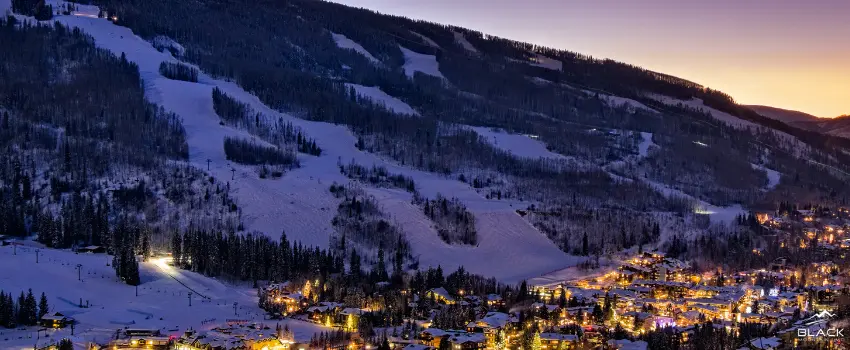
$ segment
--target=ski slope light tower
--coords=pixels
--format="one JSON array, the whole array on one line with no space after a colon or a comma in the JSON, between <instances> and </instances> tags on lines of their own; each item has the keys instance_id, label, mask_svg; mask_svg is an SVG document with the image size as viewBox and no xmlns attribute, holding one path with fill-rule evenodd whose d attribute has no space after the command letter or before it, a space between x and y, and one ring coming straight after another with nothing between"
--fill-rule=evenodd
<instances>
[{"instance_id":1,"label":"ski slope light tower","mask_svg":"<svg viewBox=\"0 0 850 350\"><path fill-rule=\"evenodd\" d=\"M81 281L81 269L82 265L80 264L76 264L76 267L78 271L78 280Z\"/></svg>"},{"instance_id":2,"label":"ski slope light tower","mask_svg":"<svg viewBox=\"0 0 850 350\"><path fill-rule=\"evenodd\" d=\"M191 308L192 302L191 304L192 298L192 292L189 292L188 295L189 305Z\"/></svg>"},{"instance_id":3,"label":"ski slope light tower","mask_svg":"<svg viewBox=\"0 0 850 350\"><path fill-rule=\"evenodd\" d=\"M39 259L40 249L36 248L38 249L35 249L36 257L36 263L40 262L39 261Z\"/></svg>"}]
</instances>

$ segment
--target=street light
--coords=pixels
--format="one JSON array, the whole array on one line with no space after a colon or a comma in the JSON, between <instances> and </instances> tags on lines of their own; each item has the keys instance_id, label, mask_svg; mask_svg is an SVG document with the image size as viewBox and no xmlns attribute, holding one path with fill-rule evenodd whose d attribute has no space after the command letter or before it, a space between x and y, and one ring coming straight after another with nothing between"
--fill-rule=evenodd
<instances>
[{"instance_id":1,"label":"street light","mask_svg":"<svg viewBox=\"0 0 850 350\"><path fill-rule=\"evenodd\" d=\"M76 267L78 271L78 280L81 281L81 269L82 265L81 264L77 264Z\"/></svg>"},{"instance_id":2,"label":"street light","mask_svg":"<svg viewBox=\"0 0 850 350\"><path fill-rule=\"evenodd\" d=\"M38 263L39 259L40 249L36 248L35 250L36 256L36 263Z\"/></svg>"},{"instance_id":3,"label":"street light","mask_svg":"<svg viewBox=\"0 0 850 350\"><path fill-rule=\"evenodd\" d=\"M192 292L188 292L189 305L191 308L192 303L191 305L192 297Z\"/></svg>"}]
</instances>

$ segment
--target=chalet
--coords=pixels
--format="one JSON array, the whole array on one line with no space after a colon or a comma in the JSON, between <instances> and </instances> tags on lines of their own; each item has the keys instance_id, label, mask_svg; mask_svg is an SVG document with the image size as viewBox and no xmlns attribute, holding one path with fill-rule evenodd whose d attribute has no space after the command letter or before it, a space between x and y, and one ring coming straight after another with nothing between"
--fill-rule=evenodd
<instances>
[{"instance_id":1,"label":"chalet","mask_svg":"<svg viewBox=\"0 0 850 350\"><path fill-rule=\"evenodd\" d=\"M405 350L435 350L436 348L431 346L419 344L409 344L400 349Z\"/></svg>"},{"instance_id":2,"label":"chalet","mask_svg":"<svg viewBox=\"0 0 850 350\"><path fill-rule=\"evenodd\" d=\"M746 348L750 349L759 350L769 350L778 349L782 347L782 342L779 338L775 337L765 338L760 338L754 339L747 343Z\"/></svg>"},{"instance_id":3,"label":"chalet","mask_svg":"<svg viewBox=\"0 0 850 350\"><path fill-rule=\"evenodd\" d=\"M500 307L505 305L504 301L500 295L496 294L488 294L486 297L487 305L491 307Z\"/></svg>"},{"instance_id":4,"label":"chalet","mask_svg":"<svg viewBox=\"0 0 850 350\"><path fill-rule=\"evenodd\" d=\"M627 339L620 339L618 340L609 340L607 343L609 349L632 350L646 350L648 346L648 343L644 341L631 341Z\"/></svg>"},{"instance_id":5,"label":"chalet","mask_svg":"<svg viewBox=\"0 0 850 350\"><path fill-rule=\"evenodd\" d=\"M310 319L316 322L323 323L328 323L330 319L334 319L337 313L341 310L343 305L341 303L329 302L320 302L319 305L308 307L306 311Z\"/></svg>"},{"instance_id":6,"label":"chalet","mask_svg":"<svg viewBox=\"0 0 850 350\"><path fill-rule=\"evenodd\" d=\"M454 304L456 301L446 289L442 287L430 289L424 294L428 298L433 298L436 302L446 304Z\"/></svg>"},{"instance_id":7,"label":"chalet","mask_svg":"<svg viewBox=\"0 0 850 350\"><path fill-rule=\"evenodd\" d=\"M490 312L478 320L471 322L467 325L467 332L476 332L490 334L497 332L499 330L504 330L512 324L518 321L515 317L505 313L497 312Z\"/></svg>"},{"instance_id":8,"label":"chalet","mask_svg":"<svg viewBox=\"0 0 850 350\"><path fill-rule=\"evenodd\" d=\"M454 335L449 337L449 341L453 349L470 350L486 349L486 336L482 333L465 333Z\"/></svg>"},{"instance_id":9,"label":"chalet","mask_svg":"<svg viewBox=\"0 0 850 350\"><path fill-rule=\"evenodd\" d=\"M40 321L40 326L48 328L63 328L69 325L74 322L74 320L58 312L54 312L43 315Z\"/></svg>"},{"instance_id":10,"label":"chalet","mask_svg":"<svg viewBox=\"0 0 850 350\"><path fill-rule=\"evenodd\" d=\"M543 348L550 349L572 349L578 347L578 336L574 335L570 335L557 333L540 333L540 338Z\"/></svg>"}]
</instances>

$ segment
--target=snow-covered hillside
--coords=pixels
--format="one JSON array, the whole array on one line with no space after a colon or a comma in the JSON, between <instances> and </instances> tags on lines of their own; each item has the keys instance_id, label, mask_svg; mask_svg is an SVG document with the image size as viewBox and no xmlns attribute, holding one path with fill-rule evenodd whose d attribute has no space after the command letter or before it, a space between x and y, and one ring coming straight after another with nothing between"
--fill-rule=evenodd
<instances>
[{"instance_id":1,"label":"snow-covered hillside","mask_svg":"<svg viewBox=\"0 0 850 350\"><path fill-rule=\"evenodd\" d=\"M405 63L403 66L405 73L408 77L412 78L416 71L436 77L445 79L441 72L439 70L439 65L434 55L421 54L407 49L401 46L400 48L405 58Z\"/></svg>"},{"instance_id":2,"label":"snow-covered hillside","mask_svg":"<svg viewBox=\"0 0 850 350\"><path fill-rule=\"evenodd\" d=\"M528 158L540 158L567 159L562 155L551 152L547 149L544 143L529 135L513 134L484 127L467 127L473 130L494 146L500 149L510 152L516 156Z\"/></svg>"},{"instance_id":3,"label":"snow-covered hillside","mask_svg":"<svg viewBox=\"0 0 850 350\"><path fill-rule=\"evenodd\" d=\"M460 44L463 48L473 53L478 53L478 51L465 37L462 33L454 32L453 33L456 42Z\"/></svg>"},{"instance_id":4,"label":"snow-covered hillside","mask_svg":"<svg viewBox=\"0 0 850 350\"><path fill-rule=\"evenodd\" d=\"M384 105L387 108L395 113L407 115L418 115L418 113L410 106L406 103L394 97L387 94L378 87L372 87L355 84L345 83L347 87L354 88L357 94L362 97L367 98L378 104Z\"/></svg>"},{"instance_id":5,"label":"snow-covered hillside","mask_svg":"<svg viewBox=\"0 0 850 350\"><path fill-rule=\"evenodd\" d=\"M687 101L674 98L667 96L655 94L650 94L649 97L657 101L671 106L682 105L693 109L700 110L711 115L714 118L731 126L738 128L760 128L760 126L751 122L739 118L722 111L706 106L702 100L698 98L693 98Z\"/></svg>"},{"instance_id":6,"label":"snow-covered hillside","mask_svg":"<svg viewBox=\"0 0 850 350\"><path fill-rule=\"evenodd\" d=\"M41 248L37 251L37 245L15 247L11 246L0 246L0 285L5 292L16 295L31 288L35 295L45 292L51 312L59 312L78 321L74 336L70 337L70 329L52 330L40 334L36 340L36 327L20 330L4 330L0 342L0 349L31 348L37 342L42 345L68 337L80 345L88 341L107 343L117 330L127 327L160 329L166 334L178 336L190 327L197 330L207 330L224 323L230 318L264 322L264 312L258 308L256 291L247 286L233 286L193 273L172 268L159 259L140 264L141 285L137 289L118 280L112 267L107 265L112 257L105 254L77 254L73 252ZM308 341L313 334L327 329L317 325L295 320L281 320L281 325L289 325L298 340ZM192 299L189 307L189 292Z\"/></svg>"},{"instance_id":7,"label":"snow-covered hillside","mask_svg":"<svg viewBox=\"0 0 850 350\"><path fill-rule=\"evenodd\" d=\"M568 256L554 246L548 238L535 230L532 226L514 211L493 211L486 208L470 208L475 215L479 242L478 246L450 245L441 240L431 222L424 214L421 208L411 203L411 194L402 191L387 189L373 189L369 192L380 201L386 210L402 228L409 229L408 239L421 263L427 266L440 265L444 270L451 271L463 265L468 271L488 271L504 282L513 283L577 264L582 258Z\"/></svg>"},{"instance_id":8,"label":"snow-covered hillside","mask_svg":"<svg viewBox=\"0 0 850 350\"><path fill-rule=\"evenodd\" d=\"M376 64L381 64L380 60L371 55L368 51L359 44L341 34L331 33L332 37L336 43L338 47L346 49L351 49L361 54L371 61Z\"/></svg>"},{"instance_id":9,"label":"snow-covered hillside","mask_svg":"<svg viewBox=\"0 0 850 350\"><path fill-rule=\"evenodd\" d=\"M411 31L411 33L420 38L427 44L432 47L439 48L440 46L435 42L431 39L419 33Z\"/></svg>"},{"instance_id":10,"label":"snow-covered hillside","mask_svg":"<svg viewBox=\"0 0 850 350\"><path fill-rule=\"evenodd\" d=\"M590 96L597 96L607 104L613 107L625 107L631 109L640 109L651 112L656 113L658 112L651 108L638 101L631 99L613 95L602 93L598 93L594 91L586 90L580 90L586 93Z\"/></svg>"},{"instance_id":11,"label":"snow-covered hillside","mask_svg":"<svg viewBox=\"0 0 850 350\"><path fill-rule=\"evenodd\" d=\"M559 71L563 70L563 62L559 60L554 59L538 54L532 60L531 65L549 69L553 70L557 70Z\"/></svg>"},{"instance_id":12,"label":"snow-covered hillside","mask_svg":"<svg viewBox=\"0 0 850 350\"><path fill-rule=\"evenodd\" d=\"M148 98L182 117L189 145L189 162L205 172L210 160L209 174L222 183L228 182L240 207L247 230L257 230L276 237L283 230L290 239L309 245L326 247L333 229L331 223L338 201L327 191L332 182L344 183L349 180L339 173L337 162L353 160L364 166L385 166L391 172L412 177L423 196L433 197L440 193L458 198L475 214L482 233L479 246L464 249L478 252L453 255L459 259L472 256L497 258L508 247L519 252L547 251L534 256L535 262L526 264L508 264L496 267L492 264L475 264L469 271L499 278L516 278L533 276L574 263L574 259L561 252L547 239L515 213L512 202L485 199L467 184L430 173L413 170L388 162L373 154L361 152L355 147L356 137L345 127L326 123L306 121L271 109L254 96L232 82L213 79L202 73L198 83L170 80L161 76L158 70L161 61L177 61L167 52L160 52L126 28L117 26L107 20L82 16L59 16L54 19L69 26L80 28L94 37L96 45L120 55L124 53L129 61L136 62L145 81ZM291 122L315 140L324 152L320 157L302 156L302 166L275 180L259 179L253 169L228 162L223 151L224 136L249 136L243 131L220 125L220 119L213 110L211 92L214 86L270 118ZM415 70L440 76L435 57L416 53L402 48L409 62L404 66L410 75ZM430 246L419 247L413 243L413 253L426 263L465 265L473 260L442 261L448 256ZM415 226L403 227L410 237L431 233L418 232ZM392 208L396 202L391 202L384 207Z\"/></svg>"}]
</instances>

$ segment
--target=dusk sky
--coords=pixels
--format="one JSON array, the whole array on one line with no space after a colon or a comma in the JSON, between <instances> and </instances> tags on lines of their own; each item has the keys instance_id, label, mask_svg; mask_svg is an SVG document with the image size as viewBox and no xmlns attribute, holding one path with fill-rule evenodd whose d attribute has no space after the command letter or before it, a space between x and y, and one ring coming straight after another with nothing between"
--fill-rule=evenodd
<instances>
[{"instance_id":1,"label":"dusk sky","mask_svg":"<svg viewBox=\"0 0 850 350\"><path fill-rule=\"evenodd\" d=\"M610 58L683 78L729 93L740 103L765 105L802 111L821 117L832 117L850 113L850 0L722 0L702 1L680 0L394 0L332 0L337 2L387 13L475 29L493 35L579 52L601 58Z\"/></svg>"}]
</instances>

